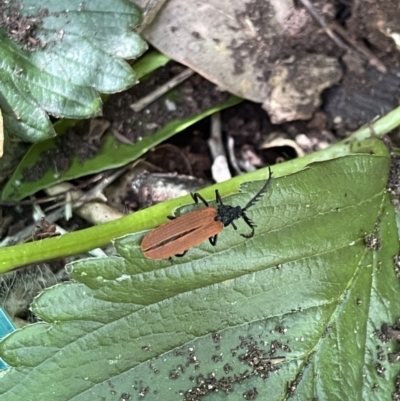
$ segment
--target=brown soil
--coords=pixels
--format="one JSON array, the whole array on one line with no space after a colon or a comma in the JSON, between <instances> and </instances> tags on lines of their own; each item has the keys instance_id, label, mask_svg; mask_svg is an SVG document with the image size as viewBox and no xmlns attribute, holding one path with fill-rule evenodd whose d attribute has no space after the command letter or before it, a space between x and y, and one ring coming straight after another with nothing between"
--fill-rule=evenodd
<instances>
[{"instance_id":1,"label":"brown soil","mask_svg":"<svg viewBox=\"0 0 400 401\"><path fill-rule=\"evenodd\" d=\"M104 106L104 117L112 123L112 127L132 142L136 142L138 138L150 135L167 124L172 121L201 113L211 107L219 104L229 98L229 94L225 92L219 91L217 87L197 74L194 75L179 86L179 90L172 94L165 95L158 100L152 103L142 111L138 112L134 112L130 107L131 104L136 102L144 96L153 91L161 85L184 70L183 66L171 62L165 67L161 68L148 79L126 91L112 96ZM166 103L168 100L174 104L170 105L176 109L167 108Z\"/></svg>"}]
</instances>

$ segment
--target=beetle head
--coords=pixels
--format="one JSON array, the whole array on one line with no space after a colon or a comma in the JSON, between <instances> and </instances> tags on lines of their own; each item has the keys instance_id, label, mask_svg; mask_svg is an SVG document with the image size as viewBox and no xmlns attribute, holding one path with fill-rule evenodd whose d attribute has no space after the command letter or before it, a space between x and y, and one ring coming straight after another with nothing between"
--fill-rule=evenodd
<instances>
[{"instance_id":1,"label":"beetle head","mask_svg":"<svg viewBox=\"0 0 400 401\"><path fill-rule=\"evenodd\" d=\"M239 206L233 206L221 204L218 204L217 209L217 214L215 218L215 220L220 221L224 224L224 228L225 227L229 225L232 224L233 221L241 217L242 217L242 208Z\"/></svg>"}]
</instances>

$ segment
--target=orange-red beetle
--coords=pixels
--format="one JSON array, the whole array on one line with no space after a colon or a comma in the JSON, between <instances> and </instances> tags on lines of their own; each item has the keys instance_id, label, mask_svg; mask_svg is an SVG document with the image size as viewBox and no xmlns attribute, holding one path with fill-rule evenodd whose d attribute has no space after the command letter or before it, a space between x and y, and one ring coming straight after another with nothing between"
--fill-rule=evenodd
<instances>
[{"instance_id":1,"label":"orange-red beetle","mask_svg":"<svg viewBox=\"0 0 400 401\"><path fill-rule=\"evenodd\" d=\"M191 194L194 201L198 203L199 199L207 206L203 209L193 211L178 217L169 216L170 221L153 230L145 236L141 244L141 249L146 257L153 260L166 259L173 256L181 256L189 249L209 239L211 245L215 246L217 242L217 236L227 225L232 225L236 231L237 228L233 221L242 217L246 223L252 230L249 234L240 234L246 238L251 238L254 234L256 224L247 217L246 212L266 191L272 178L272 173L269 167L269 176L266 182L258 192L247 204L244 208L237 206L224 205L217 189L215 192L216 198L217 208L211 207L205 199L198 193Z\"/></svg>"}]
</instances>

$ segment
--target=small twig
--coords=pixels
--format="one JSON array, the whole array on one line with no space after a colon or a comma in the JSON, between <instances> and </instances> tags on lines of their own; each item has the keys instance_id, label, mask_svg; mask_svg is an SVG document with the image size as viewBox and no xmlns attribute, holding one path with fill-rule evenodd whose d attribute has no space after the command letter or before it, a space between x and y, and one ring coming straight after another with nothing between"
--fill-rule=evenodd
<instances>
[{"instance_id":1,"label":"small twig","mask_svg":"<svg viewBox=\"0 0 400 401\"><path fill-rule=\"evenodd\" d=\"M387 72L386 66L362 43L357 41L349 35L346 30L334 21L331 25L332 29L337 32L340 36L348 42L368 59L370 65L374 67L379 71L383 73Z\"/></svg>"},{"instance_id":2,"label":"small twig","mask_svg":"<svg viewBox=\"0 0 400 401\"><path fill-rule=\"evenodd\" d=\"M134 143L134 142L130 140L126 137L120 133L119 132L119 131L115 129L111 129L111 131L114 137L120 142L126 144L130 144L130 145Z\"/></svg>"},{"instance_id":3,"label":"small twig","mask_svg":"<svg viewBox=\"0 0 400 401\"><path fill-rule=\"evenodd\" d=\"M242 174L243 173L239 166L234 150L234 141L233 137L229 135L228 137L227 144L229 158L232 166L238 175Z\"/></svg>"},{"instance_id":4,"label":"small twig","mask_svg":"<svg viewBox=\"0 0 400 401\"><path fill-rule=\"evenodd\" d=\"M364 55L372 66L382 73L386 73L387 69L385 65L365 46L357 41L349 35L347 31L337 23L333 22L328 25L325 20L318 12L310 1L311 0L300 0L303 5L312 16L321 26L325 32L334 42L337 46L351 53L354 49L360 54ZM347 45L344 41L348 42L351 46L351 47ZM336 32L341 36L339 37L334 33Z\"/></svg>"},{"instance_id":5,"label":"small twig","mask_svg":"<svg viewBox=\"0 0 400 401\"><path fill-rule=\"evenodd\" d=\"M14 245L23 242L26 238L30 237L33 231L35 230L37 222L34 222L23 229L14 235L6 237L0 242L0 247L4 247ZM51 223L53 223L63 217L64 213L64 207L61 207L46 216L46 220Z\"/></svg>"},{"instance_id":6,"label":"small twig","mask_svg":"<svg viewBox=\"0 0 400 401\"><path fill-rule=\"evenodd\" d=\"M68 190L58 194L44 197L39 199L27 199L20 201L4 201L0 200L0 206L7 206L30 205L38 205L55 201L63 200L67 194L76 191L77 189L81 189L101 179L105 175L102 173L91 178L80 184L75 185L73 188L68 189ZM61 203L65 205L65 202Z\"/></svg>"},{"instance_id":7,"label":"small twig","mask_svg":"<svg viewBox=\"0 0 400 401\"><path fill-rule=\"evenodd\" d=\"M72 196L72 208L74 209L78 208L84 204L92 201L99 200L102 202L106 202L107 200L103 193L104 189L113 182L125 172L130 166L126 166L117 170L109 175L103 175L101 179L95 186L85 193L79 194L75 187L74 191L76 196ZM65 200L62 202L60 202L47 208L46 211L52 210L69 202ZM65 196L66 194L71 193L71 190L64 191L64 189L60 194ZM50 192L51 188L46 189ZM57 187L52 187L54 189Z\"/></svg>"},{"instance_id":8,"label":"small twig","mask_svg":"<svg viewBox=\"0 0 400 401\"><path fill-rule=\"evenodd\" d=\"M150 104L166 93L170 90L178 85L187 79L194 74L194 71L188 68L168 81L164 84L138 101L129 105L136 113L142 110Z\"/></svg>"},{"instance_id":9,"label":"small twig","mask_svg":"<svg viewBox=\"0 0 400 401\"><path fill-rule=\"evenodd\" d=\"M106 176L97 184L90 190L86 194L88 199L101 199L105 201L107 201L107 200L103 193L104 189L112 183L129 169L129 165L118 169L109 175ZM75 204L74 207L76 207Z\"/></svg>"},{"instance_id":10,"label":"small twig","mask_svg":"<svg viewBox=\"0 0 400 401\"><path fill-rule=\"evenodd\" d=\"M211 117L211 136L208 142L213 159L212 169L212 173L213 179L217 182L222 182L227 180L231 178L231 174L229 170L227 159L223 144L222 137L221 121L219 112L215 112Z\"/></svg>"},{"instance_id":11,"label":"small twig","mask_svg":"<svg viewBox=\"0 0 400 401\"><path fill-rule=\"evenodd\" d=\"M35 205L52 202L53 201L57 201L64 198L66 194L61 194L53 196L49 196L39 199L29 199L21 201L0 201L0 206L7 206L28 205Z\"/></svg>"},{"instance_id":12,"label":"small twig","mask_svg":"<svg viewBox=\"0 0 400 401\"><path fill-rule=\"evenodd\" d=\"M324 18L320 15L313 5L310 0L300 0L300 1L310 14L321 26L325 32L334 42L337 46L347 51L351 51L351 48L344 43L332 30L326 22Z\"/></svg>"},{"instance_id":13,"label":"small twig","mask_svg":"<svg viewBox=\"0 0 400 401\"><path fill-rule=\"evenodd\" d=\"M125 172L128 167L119 169L112 174L106 177L103 177L99 183L89 191L86 193L76 197L72 202L72 208L76 209L93 199L105 198L102 193L103 189ZM36 225L36 222L27 226L22 230L13 236L5 237L0 243L0 248L22 242L25 238L29 237L34 230ZM60 205L59 204L57 209L46 215L46 220L51 223L53 223L65 216L65 201ZM52 198L57 199L61 197L65 198L66 194L71 193L73 190L71 190L46 198L48 199ZM73 192L77 192L74 187ZM38 204L36 203L31 201L31 203ZM56 207L54 204L52 208Z\"/></svg>"}]
</instances>

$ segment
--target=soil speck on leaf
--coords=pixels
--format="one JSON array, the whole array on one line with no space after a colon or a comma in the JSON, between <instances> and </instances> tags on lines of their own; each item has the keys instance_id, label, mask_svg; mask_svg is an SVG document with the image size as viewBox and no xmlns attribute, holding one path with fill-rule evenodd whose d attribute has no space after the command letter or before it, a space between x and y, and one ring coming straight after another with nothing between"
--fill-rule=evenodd
<instances>
[{"instance_id":1,"label":"soil speck on leaf","mask_svg":"<svg viewBox=\"0 0 400 401\"><path fill-rule=\"evenodd\" d=\"M42 42L36 35L36 30L41 27L43 20L48 14L48 10L44 8L39 10L38 15L31 15L28 17L23 16L20 11L23 7L23 3L17 2L11 3L3 1L5 2L0 2L0 27L4 28L8 36L15 41L20 43L25 50L33 50L44 47L46 44Z\"/></svg>"}]
</instances>

